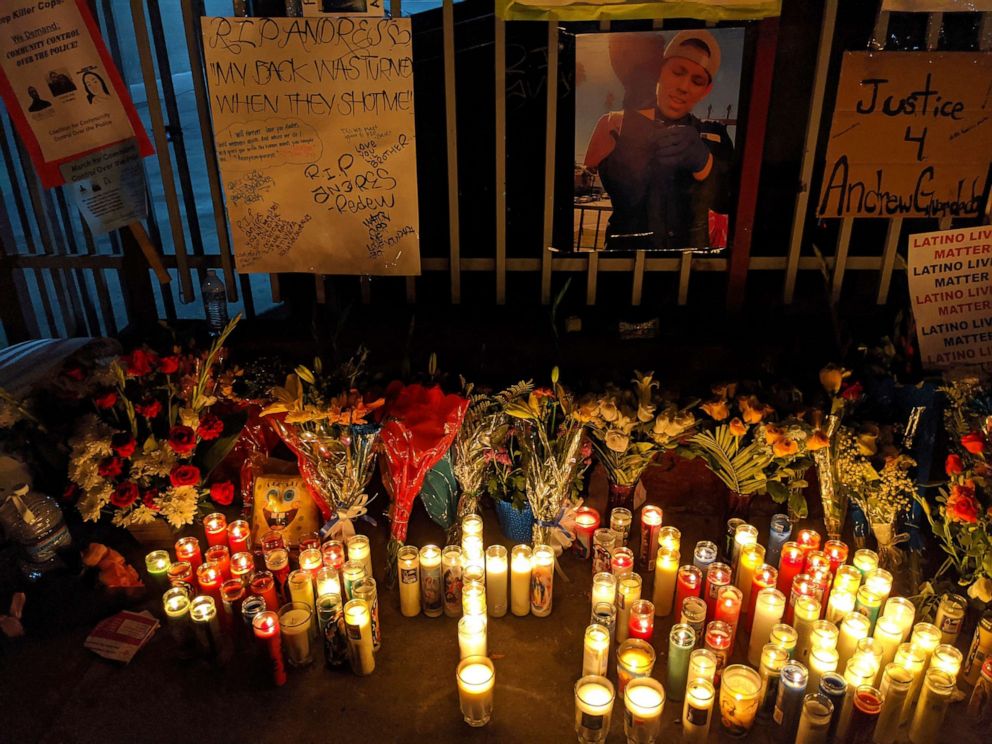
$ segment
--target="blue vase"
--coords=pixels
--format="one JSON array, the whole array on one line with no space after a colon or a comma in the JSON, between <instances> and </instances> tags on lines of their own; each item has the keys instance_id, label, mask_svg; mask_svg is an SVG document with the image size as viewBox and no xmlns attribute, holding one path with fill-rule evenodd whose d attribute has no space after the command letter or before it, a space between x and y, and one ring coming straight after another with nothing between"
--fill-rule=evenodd
<instances>
[{"instance_id":1,"label":"blue vase","mask_svg":"<svg viewBox=\"0 0 992 744\"><path fill-rule=\"evenodd\" d=\"M534 521L534 516L529 504L525 504L523 511L514 508L512 502L499 499L494 499L498 519L501 529L505 536L516 543L529 544L532 538L532 528Z\"/></svg>"}]
</instances>

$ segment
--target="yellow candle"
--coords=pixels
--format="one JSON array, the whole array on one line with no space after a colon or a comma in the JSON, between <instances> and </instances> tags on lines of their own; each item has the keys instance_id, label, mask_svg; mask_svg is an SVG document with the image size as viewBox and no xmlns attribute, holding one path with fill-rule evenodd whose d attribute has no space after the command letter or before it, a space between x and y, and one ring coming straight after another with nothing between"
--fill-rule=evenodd
<instances>
[{"instance_id":1,"label":"yellow candle","mask_svg":"<svg viewBox=\"0 0 992 744\"><path fill-rule=\"evenodd\" d=\"M476 566L484 568L485 564L485 553L482 535L465 535L462 540L463 564L466 568L470 566Z\"/></svg>"},{"instance_id":2,"label":"yellow candle","mask_svg":"<svg viewBox=\"0 0 992 744\"><path fill-rule=\"evenodd\" d=\"M477 514L469 514L462 518L461 526L463 538L470 536L476 536L480 538L483 536L483 520L481 516Z\"/></svg>"},{"instance_id":3,"label":"yellow candle","mask_svg":"<svg viewBox=\"0 0 992 744\"><path fill-rule=\"evenodd\" d=\"M486 551L486 581L487 603L490 614L495 617L503 617L507 611L507 568L508 556L506 548L501 545L492 545Z\"/></svg>"},{"instance_id":4,"label":"yellow candle","mask_svg":"<svg viewBox=\"0 0 992 744\"><path fill-rule=\"evenodd\" d=\"M839 637L839 630L835 624L826 620L817 620L814 624L810 636L810 649L823 648L836 648Z\"/></svg>"},{"instance_id":5,"label":"yellow candle","mask_svg":"<svg viewBox=\"0 0 992 744\"><path fill-rule=\"evenodd\" d=\"M837 568L837 571L834 577L832 592L847 592L855 595L862 581L862 573L856 566L846 565L842 565Z\"/></svg>"},{"instance_id":6,"label":"yellow candle","mask_svg":"<svg viewBox=\"0 0 992 744\"><path fill-rule=\"evenodd\" d=\"M640 639L628 639L617 649L617 670L618 684L621 691L625 689L626 684L632 679L651 676L656 657L653 647L647 642Z\"/></svg>"},{"instance_id":7,"label":"yellow candle","mask_svg":"<svg viewBox=\"0 0 992 744\"><path fill-rule=\"evenodd\" d=\"M300 603L309 606L312 612L316 612L313 580L311 576L307 571L298 570L290 573L287 580L287 584L289 591L291 601Z\"/></svg>"},{"instance_id":8,"label":"yellow candle","mask_svg":"<svg viewBox=\"0 0 992 744\"><path fill-rule=\"evenodd\" d=\"M414 617L420 613L419 551L416 546L408 545L400 548L397 554L397 560L401 614L405 617Z\"/></svg>"},{"instance_id":9,"label":"yellow candle","mask_svg":"<svg viewBox=\"0 0 992 744\"><path fill-rule=\"evenodd\" d=\"M613 684L604 676L587 675L581 678L575 685L575 729L580 741L602 741L609 730L615 694Z\"/></svg>"},{"instance_id":10,"label":"yellow candle","mask_svg":"<svg viewBox=\"0 0 992 744\"><path fill-rule=\"evenodd\" d=\"M422 609L425 615L429 617L440 617L443 613L442 573L441 568L441 549L434 545L426 545L421 548L419 557L420 569L420 582Z\"/></svg>"},{"instance_id":11,"label":"yellow candle","mask_svg":"<svg viewBox=\"0 0 992 744\"><path fill-rule=\"evenodd\" d=\"M865 576L864 583L872 593L880 597L881 603L884 603L891 591L893 582L893 577L891 573L881 568L874 568Z\"/></svg>"},{"instance_id":12,"label":"yellow candle","mask_svg":"<svg viewBox=\"0 0 992 744\"><path fill-rule=\"evenodd\" d=\"M915 646L911 643L903 643L898 647L893 663L902 668L909 676L909 689L902 708L907 721L911 716L913 694L917 688L917 684L922 682L923 674L927 660L926 654L922 648ZM886 672L883 667L883 680Z\"/></svg>"},{"instance_id":13,"label":"yellow candle","mask_svg":"<svg viewBox=\"0 0 992 744\"><path fill-rule=\"evenodd\" d=\"M730 564L735 575L739 565L740 555L745 547L757 544L758 532L757 528L749 524L742 524L737 526L735 531Z\"/></svg>"},{"instance_id":14,"label":"yellow candle","mask_svg":"<svg viewBox=\"0 0 992 744\"><path fill-rule=\"evenodd\" d=\"M316 596L323 596L329 594L341 596L341 587L338 572L334 567L326 566L318 569L315 576L316 588Z\"/></svg>"},{"instance_id":15,"label":"yellow candle","mask_svg":"<svg viewBox=\"0 0 992 744\"><path fill-rule=\"evenodd\" d=\"M682 743L687 744L704 744L708 739L713 706L716 695L714 686L711 681L701 678L695 678L688 682L682 718Z\"/></svg>"},{"instance_id":16,"label":"yellow candle","mask_svg":"<svg viewBox=\"0 0 992 744\"><path fill-rule=\"evenodd\" d=\"M902 631L900 623L896 620L890 617L883 616L877 621L873 637L881 648L882 652L879 664L881 670L889 663L893 661L898 647L902 641Z\"/></svg>"},{"instance_id":17,"label":"yellow candle","mask_svg":"<svg viewBox=\"0 0 992 744\"><path fill-rule=\"evenodd\" d=\"M582 676L593 675L606 676L608 669L610 642L610 635L608 629L601 625L593 624L587 627L584 637Z\"/></svg>"},{"instance_id":18,"label":"yellow candle","mask_svg":"<svg viewBox=\"0 0 992 744\"><path fill-rule=\"evenodd\" d=\"M690 655L687 676L688 681L700 678L705 679L712 683L715 679L716 672L719 660L715 653L708 649L700 648L692 651Z\"/></svg>"},{"instance_id":19,"label":"yellow candle","mask_svg":"<svg viewBox=\"0 0 992 744\"><path fill-rule=\"evenodd\" d=\"M823 647L811 649L809 660L809 675L807 685L809 689L814 690L819 689L819 682L824 673L837 671L838 661L838 653L835 648Z\"/></svg>"},{"instance_id":20,"label":"yellow candle","mask_svg":"<svg viewBox=\"0 0 992 744\"><path fill-rule=\"evenodd\" d=\"M797 599L794 609L794 626L798 636L797 643L793 658L806 664L809 657L811 633L815 622L819 619L821 604L815 597L802 596Z\"/></svg>"},{"instance_id":21,"label":"yellow candle","mask_svg":"<svg viewBox=\"0 0 992 744\"><path fill-rule=\"evenodd\" d=\"M654 581L653 603L655 607L655 615L659 617L668 616L672 611L676 577L678 571L680 559L679 553L665 548L658 548Z\"/></svg>"},{"instance_id":22,"label":"yellow candle","mask_svg":"<svg viewBox=\"0 0 992 744\"><path fill-rule=\"evenodd\" d=\"M949 644L941 644L936 647L930 659L930 669L937 669L944 672L949 675L955 681L962 665L963 657L962 653L955 647Z\"/></svg>"},{"instance_id":23,"label":"yellow candle","mask_svg":"<svg viewBox=\"0 0 992 744\"><path fill-rule=\"evenodd\" d=\"M856 655L848 663L843 676L847 684L847 688L841 709L834 741L846 741L846 736L852 713L854 694L859 686L869 685L873 683L877 669L874 659Z\"/></svg>"},{"instance_id":24,"label":"yellow candle","mask_svg":"<svg viewBox=\"0 0 992 744\"><path fill-rule=\"evenodd\" d=\"M461 617L458 623L458 637L461 659L472 656L487 656L487 620L485 616L471 615Z\"/></svg>"},{"instance_id":25,"label":"yellow candle","mask_svg":"<svg viewBox=\"0 0 992 744\"><path fill-rule=\"evenodd\" d=\"M750 595L755 573L763 565L766 552L764 546L755 543L742 548L738 561L735 584L742 591L742 608L749 608Z\"/></svg>"},{"instance_id":26,"label":"yellow candle","mask_svg":"<svg viewBox=\"0 0 992 744\"><path fill-rule=\"evenodd\" d=\"M618 643L627 639L629 630L628 630L630 606L641 597L642 580L638 574L633 572L626 572L618 578L617 610L616 627L616 639Z\"/></svg>"},{"instance_id":27,"label":"yellow candle","mask_svg":"<svg viewBox=\"0 0 992 744\"><path fill-rule=\"evenodd\" d=\"M856 658L868 661L874 665L876 675L881 668L881 661L884 651L883 646L876 640L872 637L867 637L858 641L857 648L852 660Z\"/></svg>"},{"instance_id":28,"label":"yellow candle","mask_svg":"<svg viewBox=\"0 0 992 744\"><path fill-rule=\"evenodd\" d=\"M532 561L532 552L530 547L526 545L516 545L511 552L511 578L510 582L511 612L517 616L524 616L530 613L530 592Z\"/></svg>"},{"instance_id":29,"label":"yellow candle","mask_svg":"<svg viewBox=\"0 0 992 744\"><path fill-rule=\"evenodd\" d=\"M153 579L162 587L168 586L167 572L171 564L171 560L168 552L164 550L156 550L146 554L146 568L151 578Z\"/></svg>"},{"instance_id":30,"label":"yellow candle","mask_svg":"<svg viewBox=\"0 0 992 744\"><path fill-rule=\"evenodd\" d=\"M885 603L882 613L883 616L890 617L896 620L899 624L902 630L902 641L906 642L909 638L915 618L915 606L907 599L903 597L889 597Z\"/></svg>"},{"instance_id":31,"label":"yellow candle","mask_svg":"<svg viewBox=\"0 0 992 744\"><path fill-rule=\"evenodd\" d=\"M531 614L540 617L545 617L551 614L553 602L553 586L555 555L553 548L544 544L535 546L532 555L531 584Z\"/></svg>"},{"instance_id":32,"label":"yellow candle","mask_svg":"<svg viewBox=\"0 0 992 744\"><path fill-rule=\"evenodd\" d=\"M934 651L941 642L941 632L938 627L930 623L921 622L916 624L913 629L910 640L912 644L922 650L925 656L926 664L929 664L930 658Z\"/></svg>"},{"instance_id":33,"label":"yellow candle","mask_svg":"<svg viewBox=\"0 0 992 744\"><path fill-rule=\"evenodd\" d=\"M349 649L349 658L352 670L357 675L366 676L374 672L375 664L371 624L371 614L368 604L363 599L353 599L346 603L344 609L344 617L347 630Z\"/></svg>"},{"instance_id":34,"label":"yellow candle","mask_svg":"<svg viewBox=\"0 0 992 744\"><path fill-rule=\"evenodd\" d=\"M793 657L798 639L798 635L795 629L791 625L780 623L773 626L769 635L769 642L772 643L789 652L791 658Z\"/></svg>"},{"instance_id":35,"label":"yellow candle","mask_svg":"<svg viewBox=\"0 0 992 744\"><path fill-rule=\"evenodd\" d=\"M855 552L852 562L862 575L862 577L878 567L878 555L873 551L866 549L862 549Z\"/></svg>"},{"instance_id":36,"label":"yellow candle","mask_svg":"<svg viewBox=\"0 0 992 744\"><path fill-rule=\"evenodd\" d=\"M858 641L869 636L870 628L870 620L860 613L852 612L845 617L840 626L837 647L839 655L839 664L841 668L845 667L848 661L856 653Z\"/></svg>"},{"instance_id":37,"label":"yellow candle","mask_svg":"<svg viewBox=\"0 0 992 744\"><path fill-rule=\"evenodd\" d=\"M741 736L749 732L753 724L758 710L761 687L761 679L759 673L750 667L742 665L732 665L724 669L721 678L720 705L722 724L732 736Z\"/></svg>"},{"instance_id":38,"label":"yellow candle","mask_svg":"<svg viewBox=\"0 0 992 744\"><path fill-rule=\"evenodd\" d=\"M364 535L354 535L346 541L348 556L348 560L361 563L365 569L365 576L372 577L372 567L370 545L368 537Z\"/></svg>"},{"instance_id":39,"label":"yellow candle","mask_svg":"<svg viewBox=\"0 0 992 744\"><path fill-rule=\"evenodd\" d=\"M592 603L593 607L600 603L606 603L612 605L616 605L616 576L610 572L599 572L593 577L592 590Z\"/></svg>"},{"instance_id":40,"label":"yellow candle","mask_svg":"<svg viewBox=\"0 0 992 744\"><path fill-rule=\"evenodd\" d=\"M856 594L852 592L835 590L830 593L825 618L835 623L841 622L846 616L854 611L856 603Z\"/></svg>"},{"instance_id":41,"label":"yellow candle","mask_svg":"<svg viewBox=\"0 0 992 744\"><path fill-rule=\"evenodd\" d=\"M651 742L657 738L661 729L661 716L666 698L664 689L658 681L651 678L641 678L630 681L625 688L624 697L626 713L624 721L624 728L629 741L638 742L646 741Z\"/></svg>"},{"instance_id":42,"label":"yellow candle","mask_svg":"<svg viewBox=\"0 0 992 744\"><path fill-rule=\"evenodd\" d=\"M486 591L484 586L476 581L463 586L462 591L462 607L463 615L468 616L485 616L487 611L486 600Z\"/></svg>"},{"instance_id":43,"label":"yellow candle","mask_svg":"<svg viewBox=\"0 0 992 744\"><path fill-rule=\"evenodd\" d=\"M658 543L659 549L667 549L676 552L680 551L681 532L677 528L670 526L665 526L660 529L658 535Z\"/></svg>"},{"instance_id":44,"label":"yellow candle","mask_svg":"<svg viewBox=\"0 0 992 744\"><path fill-rule=\"evenodd\" d=\"M750 640L748 651L748 662L754 666L758 666L763 646L769 641L772 628L781 621L785 609L786 599L782 592L772 588L759 590L756 600Z\"/></svg>"},{"instance_id":45,"label":"yellow candle","mask_svg":"<svg viewBox=\"0 0 992 744\"><path fill-rule=\"evenodd\" d=\"M490 721L493 709L493 695L495 675L493 664L487 657L473 656L464 659L460 662L456 671L456 679L460 706L465 722L474 727L484 726Z\"/></svg>"}]
</instances>

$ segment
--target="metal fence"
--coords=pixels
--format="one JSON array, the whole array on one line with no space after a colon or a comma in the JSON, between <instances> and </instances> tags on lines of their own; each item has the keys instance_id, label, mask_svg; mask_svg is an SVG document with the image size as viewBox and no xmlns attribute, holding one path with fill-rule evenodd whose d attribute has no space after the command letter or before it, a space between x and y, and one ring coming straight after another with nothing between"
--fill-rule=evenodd
<instances>
[{"instance_id":1,"label":"metal fence","mask_svg":"<svg viewBox=\"0 0 992 744\"><path fill-rule=\"evenodd\" d=\"M470 18L450 0L443 0L436 23L416 26L414 39L440 35L431 42L439 51L437 80L418 80L418 87L434 86L444 109L443 128L434 140L443 143L447 230L435 228L422 245L423 277L402 279L402 301L417 302L418 289L431 275L446 274L450 303L463 301L462 280L467 272L491 277L491 294L481 300L502 304L522 296L508 290L508 277L523 273L539 276L539 294L526 299L551 302L554 276L585 274L585 304L597 304L599 274L605 272L628 277L630 304L641 304L646 273L665 272L676 277L678 304L689 303L690 280L697 271L725 274L727 306L741 306L749 272L778 272L782 279L782 301L792 303L800 271L828 272L832 299L839 299L848 272L877 272L877 302L886 303L895 272L906 268L900 252L906 233L935 228L936 220L886 220L883 239L878 239L880 220L819 220L815 233L809 199L833 95L826 87L839 62L840 43L834 37L839 0L825 0L807 121L804 147L787 248L752 244L779 26L778 18L751 24L752 60L739 168L740 186L730 253L721 257L661 254L556 253L551 248L555 227L555 191L562 183L556 160L561 75L546 72L559 70L561 23L543 23L546 38L537 55L516 55L508 62L508 29L522 24L504 22L490 12ZM105 37L157 148L156 156L144 160L151 206L147 234L161 252L172 281L167 286L157 283L128 232L93 237L60 189L43 190L6 115L0 116L0 294L0 345L34 337L115 334L134 321L203 317L198 290L206 268L222 270L232 308L251 317L281 302L280 276L246 275L235 270L212 139L200 44L201 16L247 13L245 0L89 0ZM508 249L508 126L508 105L523 89L525 96L543 98L543 130L531 126L530 137L544 137L542 226ZM477 141L474 131L460 131L457 92L462 60L480 49L492 54L494 142ZM485 191L493 203L477 208L492 215L492 248L462 250L466 234L477 226L463 226L465 173L459 171L466 141L490 163L494 180ZM604 214L589 208L575 217L587 235L581 245L601 246ZM941 47L942 14L929 14L921 49ZM992 49L992 14L982 15L973 47ZM879 50L887 45L889 17L879 12L870 44ZM381 290L368 278L357 278L363 302L378 301ZM326 300L327 277L316 276L314 294L318 303ZM402 12L401 0L391 0L392 15ZM836 236L833 247L824 246L823 235ZM298 2L286 1L291 15Z\"/></svg>"}]
</instances>

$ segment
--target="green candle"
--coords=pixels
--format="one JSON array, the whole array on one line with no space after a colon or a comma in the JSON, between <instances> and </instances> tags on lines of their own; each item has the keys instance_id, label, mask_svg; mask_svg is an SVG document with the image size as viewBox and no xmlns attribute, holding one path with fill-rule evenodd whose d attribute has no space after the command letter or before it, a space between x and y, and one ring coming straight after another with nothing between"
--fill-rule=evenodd
<instances>
[{"instance_id":1,"label":"green candle","mask_svg":"<svg viewBox=\"0 0 992 744\"><path fill-rule=\"evenodd\" d=\"M671 629L669 641L667 693L670 700L679 701L683 700L685 696L690 656L695 645L696 637L693 628L687 624L677 624Z\"/></svg>"}]
</instances>

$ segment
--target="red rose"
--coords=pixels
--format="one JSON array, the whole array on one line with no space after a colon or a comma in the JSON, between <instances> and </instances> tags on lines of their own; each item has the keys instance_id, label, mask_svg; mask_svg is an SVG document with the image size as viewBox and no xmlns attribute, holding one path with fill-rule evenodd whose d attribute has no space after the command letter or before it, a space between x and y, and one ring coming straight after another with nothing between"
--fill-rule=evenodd
<instances>
[{"instance_id":1,"label":"red rose","mask_svg":"<svg viewBox=\"0 0 992 744\"><path fill-rule=\"evenodd\" d=\"M80 367L74 365L63 369L62 372L68 378L76 382L81 382L85 376L84 370Z\"/></svg>"},{"instance_id":2,"label":"red rose","mask_svg":"<svg viewBox=\"0 0 992 744\"><path fill-rule=\"evenodd\" d=\"M113 478L121 475L123 468L123 462L120 457L113 456L102 459L98 465L98 473L101 477L108 478Z\"/></svg>"},{"instance_id":3,"label":"red rose","mask_svg":"<svg viewBox=\"0 0 992 744\"><path fill-rule=\"evenodd\" d=\"M159 507L155 502L159 495L159 490L154 487L150 487L142 490L141 497L143 505L147 508L155 511L159 511Z\"/></svg>"},{"instance_id":4,"label":"red rose","mask_svg":"<svg viewBox=\"0 0 992 744\"><path fill-rule=\"evenodd\" d=\"M176 373L179 369L180 363L179 357L175 355L170 355L159 359L158 368L161 373L169 375Z\"/></svg>"},{"instance_id":5,"label":"red rose","mask_svg":"<svg viewBox=\"0 0 992 744\"><path fill-rule=\"evenodd\" d=\"M211 414L206 414L200 421L196 431L198 437L203 440L213 440L218 438L224 430L224 424L220 418Z\"/></svg>"},{"instance_id":6,"label":"red rose","mask_svg":"<svg viewBox=\"0 0 992 744\"><path fill-rule=\"evenodd\" d=\"M234 486L230 481L213 483L210 488L210 498L219 505L226 506L232 503L235 491Z\"/></svg>"},{"instance_id":7,"label":"red rose","mask_svg":"<svg viewBox=\"0 0 992 744\"><path fill-rule=\"evenodd\" d=\"M79 495L81 489L76 483L70 482L65 489L62 495L62 502L71 504L76 501Z\"/></svg>"},{"instance_id":8,"label":"red rose","mask_svg":"<svg viewBox=\"0 0 992 744\"><path fill-rule=\"evenodd\" d=\"M131 354L123 358L127 371L128 377L143 377L149 374L153 371L153 366L156 361L156 355L141 349L135 349Z\"/></svg>"},{"instance_id":9,"label":"red rose","mask_svg":"<svg viewBox=\"0 0 992 744\"><path fill-rule=\"evenodd\" d=\"M189 454L196 447L196 433L191 427L180 425L172 427L169 432L168 442L170 447L176 454L180 455Z\"/></svg>"},{"instance_id":10,"label":"red rose","mask_svg":"<svg viewBox=\"0 0 992 744\"><path fill-rule=\"evenodd\" d=\"M116 391L112 390L108 390L96 395L93 400L97 408L104 410L110 409L116 404L118 397Z\"/></svg>"},{"instance_id":11,"label":"red rose","mask_svg":"<svg viewBox=\"0 0 992 744\"><path fill-rule=\"evenodd\" d=\"M170 481L173 487L190 486L195 486L199 484L201 478L200 469L193 465L176 465L170 473Z\"/></svg>"},{"instance_id":12,"label":"red rose","mask_svg":"<svg viewBox=\"0 0 992 744\"><path fill-rule=\"evenodd\" d=\"M974 431L961 437L961 445L969 452L977 455L983 453L986 444L983 436L979 431Z\"/></svg>"},{"instance_id":13,"label":"red rose","mask_svg":"<svg viewBox=\"0 0 992 744\"><path fill-rule=\"evenodd\" d=\"M135 411L147 419L154 419L161 413L162 407L161 403L156 400L152 400L135 406Z\"/></svg>"},{"instance_id":14,"label":"red rose","mask_svg":"<svg viewBox=\"0 0 992 744\"><path fill-rule=\"evenodd\" d=\"M116 455L126 459L132 456L136 448L136 441L130 433L122 432L113 435L111 442L112 448Z\"/></svg>"},{"instance_id":15,"label":"red rose","mask_svg":"<svg viewBox=\"0 0 992 744\"><path fill-rule=\"evenodd\" d=\"M124 481L115 488L110 498L110 503L119 508L127 508L139 498L139 489L137 485L131 481Z\"/></svg>"},{"instance_id":16,"label":"red rose","mask_svg":"<svg viewBox=\"0 0 992 744\"><path fill-rule=\"evenodd\" d=\"M947 456L945 463L945 471L948 476L950 476L962 473L964 468L960 456L953 454Z\"/></svg>"},{"instance_id":17,"label":"red rose","mask_svg":"<svg viewBox=\"0 0 992 744\"><path fill-rule=\"evenodd\" d=\"M863 385L859 382L855 382L848 385L840 392L841 397L849 401L855 401L861 398L863 394Z\"/></svg>"},{"instance_id":18,"label":"red rose","mask_svg":"<svg viewBox=\"0 0 992 744\"><path fill-rule=\"evenodd\" d=\"M974 497L974 490L963 486L955 485L952 489L947 501L945 511L948 520L968 524L973 524L977 522L980 511L980 505Z\"/></svg>"}]
</instances>

